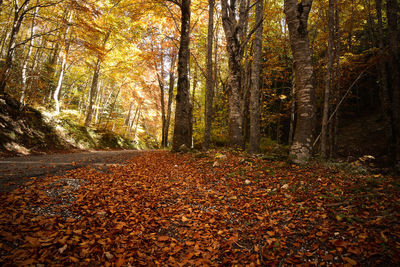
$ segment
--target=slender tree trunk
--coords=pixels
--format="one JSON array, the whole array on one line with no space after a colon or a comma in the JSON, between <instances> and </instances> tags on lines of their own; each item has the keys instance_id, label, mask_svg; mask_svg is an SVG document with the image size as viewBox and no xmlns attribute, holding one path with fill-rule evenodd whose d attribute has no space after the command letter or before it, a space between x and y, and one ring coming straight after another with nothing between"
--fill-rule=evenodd
<instances>
[{"instance_id":1,"label":"slender tree trunk","mask_svg":"<svg viewBox=\"0 0 400 267\"><path fill-rule=\"evenodd\" d=\"M25 17L28 5L29 5L30 0L25 0L21 6L18 6L18 2L14 2L14 18L12 28L9 39L6 55L3 61L5 62L3 67L0 71L0 96L4 94L7 83L13 64L13 60L15 51L16 39L18 33L21 27L22 22Z\"/></svg>"},{"instance_id":2,"label":"slender tree trunk","mask_svg":"<svg viewBox=\"0 0 400 267\"><path fill-rule=\"evenodd\" d=\"M387 12L389 44L389 51L391 56L390 60L391 78L392 100L392 128L394 143L394 162L396 166L400 169L400 76L399 64L398 37L398 4L397 0L387 0Z\"/></svg>"},{"instance_id":3,"label":"slender tree trunk","mask_svg":"<svg viewBox=\"0 0 400 267\"><path fill-rule=\"evenodd\" d=\"M382 0L375 0L378 23L378 35L379 57L379 61L378 68L380 80L380 91L382 111L385 127L384 126L385 131L386 141L389 149L388 153L393 154L391 147L393 142L392 129L391 103L390 98L389 89L387 80L387 76L385 54L384 36L382 16Z\"/></svg>"},{"instance_id":4,"label":"slender tree trunk","mask_svg":"<svg viewBox=\"0 0 400 267\"><path fill-rule=\"evenodd\" d=\"M213 77L213 64L212 60L213 54L213 40L214 18L214 8L215 0L209 0L209 18L208 23L207 56L207 70L206 85L205 108L205 129L203 145L203 149L207 150L209 148L210 144L211 131L212 117L213 109L212 111L213 103L214 89L213 84L214 86Z\"/></svg>"},{"instance_id":5,"label":"slender tree trunk","mask_svg":"<svg viewBox=\"0 0 400 267\"><path fill-rule=\"evenodd\" d=\"M191 147L192 137L191 135L192 131L192 125L190 95L190 85L188 77L190 52L189 50L190 34L190 6L191 0L182 0L180 5L181 11L181 35L178 59L178 80L176 100L175 122L174 127L173 145L172 148L173 151L179 151L182 145L184 145L188 148Z\"/></svg>"},{"instance_id":6,"label":"slender tree trunk","mask_svg":"<svg viewBox=\"0 0 400 267\"><path fill-rule=\"evenodd\" d=\"M313 70L307 27L308 16L312 6L312 0L303 0L299 3L295 0L284 0L284 9L289 31L290 42L294 60L294 64L297 94L296 98L297 104L297 119L295 133L293 143L290 148L290 156L295 163L306 163L310 158L312 153L313 135L315 124L315 93L313 85Z\"/></svg>"},{"instance_id":7,"label":"slender tree trunk","mask_svg":"<svg viewBox=\"0 0 400 267\"><path fill-rule=\"evenodd\" d=\"M172 106L174 91L174 85L175 81L174 74L174 70L176 58L176 56L174 53L171 57L171 63L169 73L169 86L168 95L167 114L166 121L165 136L164 141L165 139L166 146L168 146L169 133L170 119L171 121Z\"/></svg>"},{"instance_id":8,"label":"slender tree trunk","mask_svg":"<svg viewBox=\"0 0 400 267\"><path fill-rule=\"evenodd\" d=\"M64 49L61 49L60 53L62 58L61 67L60 73L57 85L54 91L53 98L55 105L55 111L57 115L60 111L59 97L61 90L65 72L66 66L66 61L68 56L69 50L69 43L71 43L67 40L71 22L73 14L73 11L71 11L68 19L68 23L64 34L64 42L66 42L65 47Z\"/></svg>"},{"instance_id":9,"label":"slender tree trunk","mask_svg":"<svg viewBox=\"0 0 400 267\"><path fill-rule=\"evenodd\" d=\"M260 78L262 66L262 45L263 25L262 21L263 17L263 0L258 1L256 8L256 16L255 20L259 25L255 33L254 48L254 56L251 77L250 105L250 130L249 153L260 153L260 144L261 136L260 125L261 113L260 94L260 90L261 80Z\"/></svg>"},{"instance_id":10,"label":"slender tree trunk","mask_svg":"<svg viewBox=\"0 0 400 267\"><path fill-rule=\"evenodd\" d=\"M321 156L324 160L327 156L327 148L328 128L329 108L331 83L333 70L333 60L334 62L333 53L334 29L334 20L335 14L334 10L335 4L335 0L329 0L328 17L328 29L329 33L327 53L327 72L326 77L324 94L323 111L322 121L321 140Z\"/></svg>"},{"instance_id":11,"label":"slender tree trunk","mask_svg":"<svg viewBox=\"0 0 400 267\"><path fill-rule=\"evenodd\" d=\"M100 58L97 58L97 59L93 75L91 86L89 93L89 101L86 118L85 121L85 126L89 126L91 124L93 111L93 104L97 94L98 88L98 82L100 70L101 61Z\"/></svg>"},{"instance_id":12,"label":"slender tree trunk","mask_svg":"<svg viewBox=\"0 0 400 267\"><path fill-rule=\"evenodd\" d=\"M31 55L34 41L35 29L35 19L38 13L40 0L37 0L37 5L34 12L32 20L30 39L28 50L23 64L21 77L22 83L22 90L20 99L20 103L24 105L25 100L25 96L27 88L27 72L29 60Z\"/></svg>"},{"instance_id":13,"label":"slender tree trunk","mask_svg":"<svg viewBox=\"0 0 400 267\"><path fill-rule=\"evenodd\" d=\"M335 3L335 40L336 38L335 47L335 59L336 63L335 76L336 81L335 86L335 91L337 99L341 99L341 76L340 65L341 43L340 22L339 13L338 0L336 0ZM341 111L337 110L333 124L333 134L332 138L331 157L336 156L337 151L338 139L338 134L340 118L340 112Z\"/></svg>"}]
</instances>

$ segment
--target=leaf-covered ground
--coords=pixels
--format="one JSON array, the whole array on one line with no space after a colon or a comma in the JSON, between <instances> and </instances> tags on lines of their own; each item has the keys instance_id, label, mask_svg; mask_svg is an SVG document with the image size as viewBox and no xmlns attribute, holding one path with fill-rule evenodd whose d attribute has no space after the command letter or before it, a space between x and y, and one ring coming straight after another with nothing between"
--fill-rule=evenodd
<instances>
[{"instance_id":1,"label":"leaf-covered ground","mask_svg":"<svg viewBox=\"0 0 400 267\"><path fill-rule=\"evenodd\" d=\"M62 177L52 177L37 179L12 192L0 195L0 265L32 265L41 266L67 265L120 266L157 265L185 266L202 265L341 265L370 265L395 266L400 264L400 201L399 197L400 179L375 175L351 175L339 170L317 165L301 167L284 162L251 158L239 153L217 152L180 155L164 152L152 152L131 159L126 166L113 166L107 173L85 168L77 169Z\"/></svg>"}]
</instances>

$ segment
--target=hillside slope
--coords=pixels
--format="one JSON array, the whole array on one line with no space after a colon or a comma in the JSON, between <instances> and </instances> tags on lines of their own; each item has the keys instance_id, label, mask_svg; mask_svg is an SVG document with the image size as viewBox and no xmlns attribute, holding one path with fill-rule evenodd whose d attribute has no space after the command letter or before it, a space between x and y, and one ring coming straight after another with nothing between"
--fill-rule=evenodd
<instances>
[{"instance_id":1,"label":"hillside slope","mask_svg":"<svg viewBox=\"0 0 400 267\"><path fill-rule=\"evenodd\" d=\"M27 154L50 153L56 151L79 149L109 149L124 148L135 149L133 142L114 133L85 127L69 119L63 118L54 118L44 115L39 111L28 106L23 107L14 99L8 96L0 97L0 156Z\"/></svg>"}]
</instances>

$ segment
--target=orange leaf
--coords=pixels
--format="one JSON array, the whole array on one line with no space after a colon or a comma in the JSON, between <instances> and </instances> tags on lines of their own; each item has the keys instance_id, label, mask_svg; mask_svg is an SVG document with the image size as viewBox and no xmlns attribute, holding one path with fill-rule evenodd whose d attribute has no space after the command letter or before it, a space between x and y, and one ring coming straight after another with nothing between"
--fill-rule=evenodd
<instances>
[{"instance_id":1,"label":"orange leaf","mask_svg":"<svg viewBox=\"0 0 400 267\"><path fill-rule=\"evenodd\" d=\"M169 237L167 236L159 236L158 239L158 241L168 241L169 239Z\"/></svg>"},{"instance_id":2,"label":"orange leaf","mask_svg":"<svg viewBox=\"0 0 400 267\"><path fill-rule=\"evenodd\" d=\"M126 260L122 258L118 258L115 263L115 265L116 267L120 267L124 265L125 261Z\"/></svg>"}]
</instances>

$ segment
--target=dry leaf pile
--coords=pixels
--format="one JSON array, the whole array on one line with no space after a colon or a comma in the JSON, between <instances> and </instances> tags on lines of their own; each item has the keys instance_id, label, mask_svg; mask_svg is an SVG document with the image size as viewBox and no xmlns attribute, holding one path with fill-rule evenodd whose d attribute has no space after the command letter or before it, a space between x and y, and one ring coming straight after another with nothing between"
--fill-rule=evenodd
<instances>
[{"instance_id":1,"label":"dry leaf pile","mask_svg":"<svg viewBox=\"0 0 400 267\"><path fill-rule=\"evenodd\" d=\"M124 166L112 166L108 173L86 168L75 169L62 177L49 177L45 179L37 179L10 193L0 195L0 265L32 265L41 266L68 265L121 266L156 265L186 266L201 265L319 265L377 265L394 266L400 264L400 203L399 198L400 180L378 175L350 175L341 171L317 165L302 167L283 162L251 158L239 153L225 153L224 157L217 157L212 153L189 154L183 155L164 152L154 152L133 158ZM50 191L55 186L63 190Z\"/></svg>"}]
</instances>

